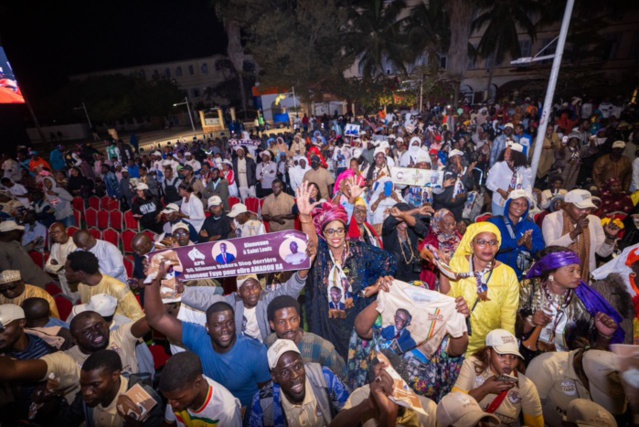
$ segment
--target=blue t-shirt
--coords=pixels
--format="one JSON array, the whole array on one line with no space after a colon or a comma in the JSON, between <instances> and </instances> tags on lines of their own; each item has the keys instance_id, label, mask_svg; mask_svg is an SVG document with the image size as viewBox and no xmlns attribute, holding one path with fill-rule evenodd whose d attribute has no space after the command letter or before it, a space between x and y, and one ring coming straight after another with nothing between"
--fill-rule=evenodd
<instances>
[{"instance_id":1,"label":"blue t-shirt","mask_svg":"<svg viewBox=\"0 0 639 427\"><path fill-rule=\"evenodd\" d=\"M266 347L257 340L239 335L235 344L231 350L223 354L219 354L214 351L211 340L204 327L193 323L183 322L182 341L188 349L198 355L202 362L204 374L210 378L226 387L233 395L239 399L243 407L251 407L252 399L258 390L258 383L267 383L272 379L268 366Z\"/></svg>"},{"instance_id":2,"label":"blue t-shirt","mask_svg":"<svg viewBox=\"0 0 639 427\"><path fill-rule=\"evenodd\" d=\"M53 327L58 326L67 329L69 329L69 325L65 322L59 319L53 317L49 317L49 322L44 326L47 327Z\"/></svg>"}]
</instances>

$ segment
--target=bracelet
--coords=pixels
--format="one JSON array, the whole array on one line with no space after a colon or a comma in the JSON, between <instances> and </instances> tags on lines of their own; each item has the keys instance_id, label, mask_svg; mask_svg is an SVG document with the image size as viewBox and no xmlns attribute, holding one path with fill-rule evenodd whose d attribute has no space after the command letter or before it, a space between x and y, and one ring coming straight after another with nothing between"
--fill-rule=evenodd
<instances>
[{"instance_id":1,"label":"bracelet","mask_svg":"<svg viewBox=\"0 0 639 427\"><path fill-rule=\"evenodd\" d=\"M300 222L303 224L309 223L313 221L313 219L312 218L306 221L303 221L300 215Z\"/></svg>"},{"instance_id":2,"label":"bracelet","mask_svg":"<svg viewBox=\"0 0 639 427\"><path fill-rule=\"evenodd\" d=\"M613 338L614 334L610 335L605 335L600 332L598 332L599 336L607 340L611 340Z\"/></svg>"},{"instance_id":3,"label":"bracelet","mask_svg":"<svg viewBox=\"0 0 639 427\"><path fill-rule=\"evenodd\" d=\"M533 315L531 315L526 318L526 319L533 327L537 327L537 325L534 321L533 319Z\"/></svg>"}]
</instances>

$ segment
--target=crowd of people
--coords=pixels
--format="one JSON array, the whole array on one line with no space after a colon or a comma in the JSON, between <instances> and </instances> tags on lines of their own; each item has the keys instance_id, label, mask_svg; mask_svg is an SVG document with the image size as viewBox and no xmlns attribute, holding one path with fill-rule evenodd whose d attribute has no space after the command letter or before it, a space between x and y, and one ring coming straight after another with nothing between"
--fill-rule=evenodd
<instances>
[{"instance_id":1,"label":"crowd of people","mask_svg":"<svg viewBox=\"0 0 639 427\"><path fill-rule=\"evenodd\" d=\"M0 207L0 424L42 426L355 426L622 426L639 424L639 380L624 376L611 345L639 343L639 180L639 110L622 100L576 98L555 104L534 176L531 167L541 107L538 101L518 97L497 104L398 109L380 108L376 114L310 117L295 121L293 129L265 132L261 122L250 132L217 138L206 136L143 148L117 140L56 147L47 153L20 147L15 156L3 153ZM306 234L306 254L291 246L291 264L311 260L308 269L217 279L179 280L180 298L167 300L160 289L170 267L161 262L151 276L149 258L155 251L297 229ZM110 198L122 212L130 211L140 226L131 242L134 264L127 270L123 241L110 242L89 226L81 213L93 197ZM227 265L236 261L223 242L216 263Z\"/></svg>"}]
</instances>

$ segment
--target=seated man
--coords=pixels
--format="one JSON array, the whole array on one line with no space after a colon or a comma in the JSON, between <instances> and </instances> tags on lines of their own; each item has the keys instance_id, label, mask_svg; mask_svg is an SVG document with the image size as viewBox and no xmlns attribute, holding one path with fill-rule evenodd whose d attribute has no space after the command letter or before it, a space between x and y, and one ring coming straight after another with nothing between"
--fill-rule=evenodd
<instances>
[{"instance_id":1,"label":"seated man","mask_svg":"<svg viewBox=\"0 0 639 427\"><path fill-rule=\"evenodd\" d=\"M268 305L267 311L270 328L275 331L264 339L264 344L270 348L277 339L286 339L291 340L296 344L305 363L316 363L327 368L343 379L345 364L343 358L336 352L332 343L313 333L304 331L301 327L301 315L300 304L293 296L281 295L274 298Z\"/></svg>"},{"instance_id":2,"label":"seated man","mask_svg":"<svg viewBox=\"0 0 639 427\"><path fill-rule=\"evenodd\" d=\"M164 409L161 398L148 382L138 375L123 375L122 361L115 350L98 350L87 358L82 365L79 380L81 391L77 393L71 405L62 404L62 408L57 415L58 425L76 427L84 423L88 426L121 426L125 425L148 426L162 426ZM150 395L155 404L143 422L138 421L135 417L122 413L117 405L119 398L136 385L141 386L145 392Z\"/></svg>"},{"instance_id":3,"label":"seated man","mask_svg":"<svg viewBox=\"0 0 639 427\"><path fill-rule=\"evenodd\" d=\"M252 218L250 213L245 205L241 203L237 203L231 209L231 211L226 215L233 220L231 226L235 231L235 237L239 238L242 237L250 237L267 234L263 223L258 219Z\"/></svg>"},{"instance_id":4,"label":"seated man","mask_svg":"<svg viewBox=\"0 0 639 427\"><path fill-rule=\"evenodd\" d=\"M235 426L242 426L241 408L239 400L220 384L203 375L201 360L193 353L188 351L179 353L171 357L165 365L159 386L161 392L168 401L165 414L166 425L182 427L198 425L204 420L215 420L216 423L206 423L206 425Z\"/></svg>"},{"instance_id":5,"label":"seated man","mask_svg":"<svg viewBox=\"0 0 639 427\"><path fill-rule=\"evenodd\" d=\"M73 240L68 234L66 226L60 222L53 223L48 231L53 242L50 252L50 255L45 265L45 269L48 273L56 275L62 289L63 293L73 299L74 301L78 299L77 292L72 291L69 287L64 272L64 267L68 254L75 251L77 248L73 242Z\"/></svg>"},{"instance_id":6,"label":"seated man","mask_svg":"<svg viewBox=\"0 0 639 427\"><path fill-rule=\"evenodd\" d=\"M213 303L219 301L225 301L234 308L236 329L249 336L261 341L271 333L267 312L268 305L276 296L287 295L297 298L304 287L309 270L302 270L292 275L288 281L271 292L264 292L257 276L253 275L237 276L237 287L238 291L226 296L214 295L215 289L199 287L187 287L182 297L183 304L204 311ZM312 263L316 254L316 246L309 245L308 252Z\"/></svg>"},{"instance_id":7,"label":"seated man","mask_svg":"<svg viewBox=\"0 0 639 427\"><path fill-rule=\"evenodd\" d=\"M166 264L159 265L157 276L145 289L145 310L151 326L169 339L182 342L186 348L198 355L202 361L204 375L220 383L239 399L243 407L248 407L257 390L270 380L265 348L260 342L236 333L235 315L232 306L225 302L217 302L206 309L206 327L196 324L181 321L165 311L160 292L161 280L166 274Z\"/></svg>"},{"instance_id":8,"label":"seated man","mask_svg":"<svg viewBox=\"0 0 639 427\"><path fill-rule=\"evenodd\" d=\"M12 220L5 220L0 223L0 271L7 270L16 270L20 272L25 282L31 285L42 288L53 282L50 276L44 270L34 263L32 259L22 247L21 242L24 227L17 224Z\"/></svg>"},{"instance_id":9,"label":"seated man","mask_svg":"<svg viewBox=\"0 0 639 427\"><path fill-rule=\"evenodd\" d=\"M254 396L250 416L250 427L267 426L301 425L316 426L328 426L333 418L344 406L349 396L348 390L333 373L330 369L311 363L305 364L295 343L290 340L278 340L268 349L268 363L271 370L272 382L262 389Z\"/></svg>"},{"instance_id":10,"label":"seated man","mask_svg":"<svg viewBox=\"0 0 639 427\"><path fill-rule=\"evenodd\" d=\"M78 283L78 292L82 303L88 303L92 296L99 294L105 294L114 296L118 302L116 313L135 321L145 316L137 300L127 285L115 278L101 273L97 257L91 252L78 251L69 254L65 266L65 274L69 283L74 284Z\"/></svg>"},{"instance_id":11,"label":"seated man","mask_svg":"<svg viewBox=\"0 0 639 427\"><path fill-rule=\"evenodd\" d=\"M51 317L60 318L57 307L53 298L44 289L24 283L20 270L5 270L0 273L0 304L5 304L9 303L19 305L21 305L27 298L36 297L45 299L49 304Z\"/></svg>"},{"instance_id":12,"label":"seated man","mask_svg":"<svg viewBox=\"0 0 639 427\"><path fill-rule=\"evenodd\" d=\"M139 369L136 357L136 344L139 338L151 331L145 318L122 326L116 332L110 333L107 322L96 312L84 312L76 316L71 323L70 327L71 333L78 344L68 350L52 353L35 360L17 360L7 357L0 357L0 382L27 382L42 381L54 378L60 382L59 390L63 391L67 400L72 402L78 389L78 384L80 377L80 368L89 356L99 350L108 349L116 349L125 371L129 373L138 373Z\"/></svg>"},{"instance_id":13,"label":"seated man","mask_svg":"<svg viewBox=\"0 0 639 427\"><path fill-rule=\"evenodd\" d=\"M122 252L116 246L109 242L95 238L85 230L79 230L73 236L73 240L78 249L94 254L98 260L99 264L99 268L102 273L118 280L123 283L127 283L127 274L124 265Z\"/></svg>"},{"instance_id":14,"label":"seated man","mask_svg":"<svg viewBox=\"0 0 639 427\"><path fill-rule=\"evenodd\" d=\"M160 239L161 241L165 237L172 236L173 230L173 226L180 222L184 222L187 226L189 233L189 239L193 242L197 243L199 238L198 233L193 226L193 225L184 220L179 216L180 208L177 204L173 203L169 203L161 213L166 220L163 227L163 234Z\"/></svg>"},{"instance_id":15,"label":"seated man","mask_svg":"<svg viewBox=\"0 0 639 427\"><path fill-rule=\"evenodd\" d=\"M50 316L50 308L49 303L46 299L37 297L32 297L24 300L22 304L22 307L25 312L26 320L26 326L29 328L40 328L55 327L57 326L62 328L69 329L68 323L59 319Z\"/></svg>"},{"instance_id":16,"label":"seated man","mask_svg":"<svg viewBox=\"0 0 639 427\"><path fill-rule=\"evenodd\" d=\"M437 404L433 401L422 396L418 396L422 408L426 412L426 416L412 409L397 405L389 399L395 386L393 378L385 369L386 365L382 362L377 362L369 371L369 383L353 391L343 409L335 418L330 427L349 427L355 425L366 427L397 425L418 425L422 427L438 427L436 412Z\"/></svg>"}]
</instances>

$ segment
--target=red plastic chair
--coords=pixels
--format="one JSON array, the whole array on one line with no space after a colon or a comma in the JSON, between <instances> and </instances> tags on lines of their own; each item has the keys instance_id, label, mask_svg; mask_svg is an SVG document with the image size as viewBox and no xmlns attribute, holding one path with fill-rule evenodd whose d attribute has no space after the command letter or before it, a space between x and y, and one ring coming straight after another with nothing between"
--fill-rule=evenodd
<instances>
[{"instance_id":1,"label":"red plastic chair","mask_svg":"<svg viewBox=\"0 0 639 427\"><path fill-rule=\"evenodd\" d=\"M120 208L120 202L117 200L110 198L109 199L109 200L105 202L106 204L106 210L111 211L118 210L119 212Z\"/></svg>"},{"instance_id":2,"label":"red plastic chair","mask_svg":"<svg viewBox=\"0 0 639 427\"><path fill-rule=\"evenodd\" d=\"M260 210L260 200L256 198L247 198L245 202L245 204L247 207L248 211L258 214Z\"/></svg>"},{"instance_id":3,"label":"red plastic chair","mask_svg":"<svg viewBox=\"0 0 639 427\"><path fill-rule=\"evenodd\" d=\"M228 201L231 209L235 204L237 204L241 202L240 198L234 197L229 197Z\"/></svg>"},{"instance_id":4,"label":"red plastic chair","mask_svg":"<svg viewBox=\"0 0 639 427\"><path fill-rule=\"evenodd\" d=\"M125 268L127 275L129 278L133 277L134 263L134 261L131 256L125 256L123 260Z\"/></svg>"},{"instance_id":5,"label":"red plastic chair","mask_svg":"<svg viewBox=\"0 0 639 427\"><path fill-rule=\"evenodd\" d=\"M119 246L120 234L119 232L111 228L108 228L102 231L102 239L106 241L111 243L117 247Z\"/></svg>"},{"instance_id":6,"label":"red plastic chair","mask_svg":"<svg viewBox=\"0 0 639 427\"><path fill-rule=\"evenodd\" d=\"M53 296L55 302L61 319L67 319L71 313L73 306L72 302L66 295L62 294L57 295Z\"/></svg>"},{"instance_id":7,"label":"red plastic chair","mask_svg":"<svg viewBox=\"0 0 639 427\"><path fill-rule=\"evenodd\" d=\"M98 211L100 210L100 198L96 196L91 196L89 199L89 207Z\"/></svg>"},{"instance_id":8,"label":"red plastic chair","mask_svg":"<svg viewBox=\"0 0 639 427\"><path fill-rule=\"evenodd\" d=\"M162 345L155 344L149 346L149 349L153 358L156 371L162 368L167 362L170 357L167 353L165 349Z\"/></svg>"},{"instance_id":9,"label":"red plastic chair","mask_svg":"<svg viewBox=\"0 0 639 427\"><path fill-rule=\"evenodd\" d=\"M157 238L158 234L153 232L149 230L144 230L144 234L146 234L153 242Z\"/></svg>"},{"instance_id":10,"label":"red plastic chair","mask_svg":"<svg viewBox=\"0 0 639 427\"><path fill-rule=\"evenodd\" d=\"M85 215L86 227L90 228L93 227L97 227L98 225L98 212L96 209L90 208L86 210Z\"/></svg>"},{"instance_id":11,"label":"red plastic chair","mask_svg":"<svg viewBox=\"0 0 639 427\"><path fill-rule=\"evenodd\" d=\"M106 210L108 210L108 206L110 205L110 201L113 200L110 196L103 196L100 200L100 205L101 209Z\"/></svg>"},{"instance_id":12,"label":"red plastic chair","mask_svg":"<svg viewBox=\"0 0 639 427\"><path fill-rule=\"evenodd\" d=\"M30 250L29 255L35 264L40 268L44 268L44 255L42 252L36 251L31 251Z\"/></svg>"},{"instance_id":13,"label":"red plastic chair","mask_svg":"<svg viewBox=\"0 0 639 427\"><path fill-rule=\"evenodd\" d=\"M136 231L130 230L124 230L122 233L122 237L123 249L125 253L133 253L132 242L133 239L137 233Z\"/></svg>"},{"instance_id":14,"label":"red plastic chair","mask_svg":"<svg viewBox=\"0 0 639 427\"><path fill-rule=\"evenodd\" d=\"M74 210L73 212L76 223L79 226L81 226L82 222L81 223L82 217L82 212L78 211L79 210Z\"/></svg>"},{"instance_id":15,"label":"red plastic chair","mask_svg":"<svg viewBox=\"0 0 639 427\"><path fill-rule=\"evenodd\" d=\"M67 227L67 232L70 237L74 237L73 236L79 229L78 227L70 226L71 227Z\"/></svg>"},{"instance_id":16,"label":"red plastic chair","mask_svg":"<svg viewBox=\"0 0 639 427\"><path fill-rule=\"evenodd\" d=\"M111 228L118 231L122 231L124 229L123 224L123 213L118 210L111 210L110 212L109 210L110 224Z\"/></svg>"},{"instance_id":17,"label":"red plastic chair","mask_svg":"<svg viewBox=\"0 0 639 427\"><path fill-rule=\"evenodd\" d=\"M133 217L133 213L131 210L127 210L124 214L124 225L126 229L139 231L139 223L137 219Z\"/></svg>"},{"instance_id":18,"label":"red plastic chair","mask_svg":"<svg viewBox=\"0 0 639 427\"><path fill-rule=\"evenodd\" d=\"M102 230L109 228L109 212L105 210L100 210L97 214L97 227Z\"/></svg>"},{"instance_id":19,"label":"red plastic chair","mask_svg":"<svg viewBox=\"0 0 639 427\"><path fill-rule=\"evenodd\" d=\"M85 202L83 198L79 197L74 197L72 203L74 211L78 211L82 215L84 215L85 207Z\"/></svg>"},{"instance_id":20,"label":"red plastic chair","mask_svg":"<svg viewBox=\"0 0 639 427\"><path fill-rule=\"evenodd\" d=\"M52 296L59 295L57 294L62 294L62 290L59 285L58 285L54 283L49 283L45 285L45 291L51 295Z\"/></svg>"},{"instance_id":21,"label":"red plastic chair","mask_svg":"<svg viewBox=\"0 0 639 427\"><path fill-rule=\"evenodd\" d=\"M96 239L102 239L102 235L99 229L95 228L90 228L86 230L90 235Z\"/></svg>"}]
</instances>

